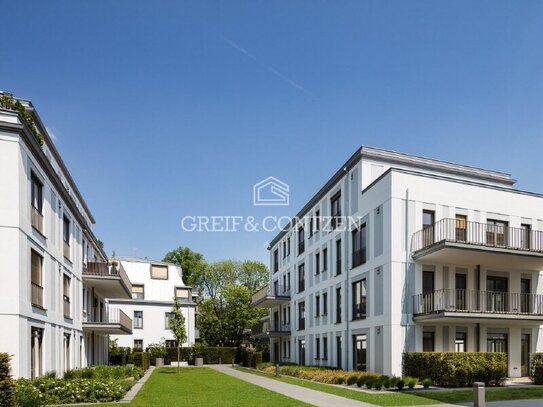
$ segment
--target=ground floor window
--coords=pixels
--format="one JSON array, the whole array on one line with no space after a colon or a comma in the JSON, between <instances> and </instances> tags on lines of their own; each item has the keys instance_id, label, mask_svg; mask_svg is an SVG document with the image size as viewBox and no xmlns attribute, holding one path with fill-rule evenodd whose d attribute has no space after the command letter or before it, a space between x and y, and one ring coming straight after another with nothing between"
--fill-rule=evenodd
<instances>
[{"instance_id":1,"label":"ground floor window","mask_svg":"<svg viewBox=\"0 0 543 407\"><path fill-rule=\"evenodd\" d=\"M455 351L458 352L466 352L467 350L467 333L465 332L458 332L456 333L455 342Z\"/></svg>"},{"instance_id":2,"label":"ground floor window","mask_svg":"<svg viewBox=\"0 0 543 407\"><path fill-rule=\"evenodd\" d=\"M316 338L315 341L315 359L320 359L320 338Z\"/></svg>"},{"instance_id":3,"label":"ground floor window","mask_svg":"<svg viewBox=\"0 0 543 407\"><path fill-rule=\"evenodd\" d=\"M434 352L435 348L435 336L434 332L423 332L423 352Z\"/></svg>"},{"instance_id":4,"label":"ground floor window","mask_svg":"<svg viewBox=\"0 0 543 407\"><path fill-rule=\"evenodd\" d=\"M327 360L328 358L328 350L327 339L329 338L324 337L323 340L323 360Z\"/></svg>"},{"instance_id":5,"label":"ground floor window","mask_svg":"<svg viewBox=\"0 0 543 407\"><path fill-rule=\"evenodd\" d=\"M353 366L355 370L366 371L367 369L367 338L365 333L361 335L353 335L353 348L354 346L353 357L354 357Z\"/></svg>"},{"instance_id":6,"label":"ground floor window","mask_svg":"<svg viewBox=\"0 0 543 407\"><path fill-rule=\"evenodd\" d=\"M176 346L176 340L166 340L165 343L166 343L166 347L169 348L175 348Z\"/></svg>"},{"instance_id":7,"label":"ground floor window","mask_svg":"<svg viewBox=\"0 0 543 407\"><path fill-rule=\"evenodd\" d=\"M143 351L143 340L141 339L134 339L134 345L133 347L135 351Z\"/></svg>"},{"instance_id":8,"label":"ground floor window","mask_svg":"<svg viewBox=\"0 0 543 407\"><path fill-rule=\"evenodd\" d=\"M507 334L501 333L487 333L487 352L502 352L507 353Z\"/></svg>"},{"instance_id":9,"label":"ground floor window","mask_svg":"<svg viewBox=\"0 0 543 407\"><path fill-rule=\"evenodd\" d=\"M299 356L299 364L301 365L305 365L305 340L299 340L298 344Z\"/></svg>"},{"instance_id":10,"label":"ground floor window","mask_svg":"<svg viewBox=\"0 0 543 407\"><path fill-rule=\"evenodd\" d=\"M42 375L42 364L43 358L42 349L43 329L37 328L31 328L31 352L30 356L31 362L31 377L33 378L38 377Z\"/></svg>"},{"instance_id":11,"label":"ground floor window","mask_svg":"<svg viewBox=\"0 0 543 407\"><path fill-rule=\"evenodd\" d=\"M341 336L337 336L336 339L336 366L338 369L342 369L342 338Z\"/></svg>"}]
</instances>

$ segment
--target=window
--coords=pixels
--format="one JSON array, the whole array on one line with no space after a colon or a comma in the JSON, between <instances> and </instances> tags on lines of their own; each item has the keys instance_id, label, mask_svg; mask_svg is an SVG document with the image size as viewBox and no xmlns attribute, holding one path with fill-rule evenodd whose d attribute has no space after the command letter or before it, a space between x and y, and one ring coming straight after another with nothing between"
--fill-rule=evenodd
<instances>
[{"instance_id":1,"label":"window","mask_svg":"<svg viewBox=\"0 0 543 407\"><path fill-rule=\"evenodd\" d=\"M144 298L144 285L140 285L134 284L132 286L132 298L135 299L139 299L143 300Z\"/></svg>"},{"instance_id":2,"label":"window","mask_svg":"<svg viewBox=\"0 0 543 407\"><path fill-rule=\"evenodd\" d=\"M341 288L337 288L336 291L336 323L341 323L341 303L342 299L341 292Z\"/></svg>"},{"instance_id":3,"label":"window","mask_svg":"<svg viewBox=\"0 0 543 407\"><path fill-rule=\"evenodd\" d=\"M315 273L317 276L320 272L320 253L316 253L315 256L315 269L316 269Z\"/></svg>"},{"instance_id":4,"label":"window","mask_svg":"<svg viewBox=\"0 0 543 407\"><path fill-rule=\"evenodd\" d=\"M315 343L315 359L318 360L320 359L320 338L316 338Z\"/></svg>"},{"instance_id":5,"label":"window","mask_svg":"<svg viewBox=\"0 0 543 407\"><path fill-rule=\"evenodd\" d=\"M165 329L170 329L170 321L173 320L174 316L174 313L170 312L165 312Z\"/></svg>"},{"instance_id":6,"label":"window","mask_svg":"<svg viewBox=\"0 0 543 407\"><path fill-rule=\"evenodd\" d=\"M141 339L134 339L134 347L133 345L134 350L143 351L143 340Z\"/></svg>"},{"instance_id":7,"label":"window","mask_svg":"<svg viewBox=\"0 0 543 407\"><path fill-rule=\"evenodd\" d=\"M283 259L286 258L287 254L286 249L286 241L283 241L282 244L282 251L283 255L282 257Z\"/></svg>"},{"instance_id":8,"label":"window","mask_svg":"<svg viewBox=\"0 0 543 407\"><path fill-rule=\"evenodd\" d=\"M42 329L33 327L31 330L31 350L30 354L31 364L31 378L35 378L42 375L43 359L42 345L43 331Z\"/></svg>"},{"instance_id":9,"label":"window","mask_svg":"<svg viewBox=\"0 0 543 407\"><path fill-rule=\"evenodd\" d=\"M134 329L143 329L143 311L134 311L133 326Z\"/></svg>"},{"instance_id":10,"label":"window","mask_svg":"<svg viewBox=\"0 0 543 407\"><path fill-rule=\"evenodd\" d=\"M486 237L486 244L494 246L506 246L508 242L508 238L507 234L508 228L508 223L504 221L492 220L487 220Z\"/></svg>"},{"instance_id":11,"label":"window","mask_svg":"<svg viewBox=\"0 0 543 407\"><path fill-rule=\"evenodd\" d=\"M315 317L318 317L320 314L320 297L321 296L317 295L315 297Z\"/></svg>"},{"instance_id":12,"label":"window","mask_svg":"<svg viewBox=\"0 0 543 407\"><path fill-rule=\"evenodd\" d=\"M176 340L166 340L165 343L167 348L176 348Z\"/></svg>"},{"instance_id":13,"label":"window","mask_svg":"<svg viewBox=\"0 0 543 407\"><path fill-rule=\"evenodd\" d=\"M42 275L43 261L43 257L33 250L31 250L31 303L36 306L43 307L43 282Z\"/></svg>"},{"instance_id":14,"label":"window","mask_svg":"<svg viewBox=\"0 0 543 407\"><path fill-rule=\"evenodd\" d=\"M289 256L291 251L291 246L290 237L288 237L287 240L287 256Z\"/></svg>"},{"instance_id":15,"label":"window","mask_svg":"<svg viewBox=\"0 0 543 407\"><path fill-rule=\"evenodd\" d=\"M305 243L304 241L305 237L304 232L304 228L302 227L301 226L298 230L298 255L302 254L304 252L305 248Z\"/></svg>"},{"instance_id":16,"label":"window","mask_svg":"<svg viewBox=\"0 0 543 407\"><path fill-rule=\"evenodd\" d=\"M298 266L298 293L303 292L305 289L305 266L306 265L302 264Z\"/></svg>"},{"instance_id":17,"label":"window","mask_svg":"<svg viewBox=\"0 0 543 407\"><path fill-rule=\"evenodd\" d=\"M175 296L178 300L182 300L189 301L190 291L191 290L187 288L177 287L175 289Z\"/></svg>"},{"instance_id":18,"label":"window","mask_svg":"<svg viewBox=\"0 0 543 407\"><path fill-rule=\"evenodd\" d=\"M32 226L40 232L43 232L43 185L39 179L32 172L31 177L31 222Z\"/></svg>"},{"instance_id":19,"label":"window","mask_svg":"<svg viewBox=\"0 0 543 407\"><path fill-rule=\"evenodd\" d=\"M276 248L273 254L273 268L275 274L278 270L279 268L279 250L277 249Z\"/></svg>"},{"instance_id":20,"label":"window","mask_svg":"<svg viewBox=\"0 0 543 407\"><path fill-rule=\"evenodd\" d=\"M309 237L310 239L313 235L314 231L314 218L312 217L310 217L309 222Z\"/></svg>"},{"instance_id":21,"label":"window","mask_svg":"<svg viewBox=\"0 0 543 407\"><path fill-rule=\"evenodd\" d=\"M69 260L70 258L70 220L65 216L63 216L63 254L65 258Z\"/></svg>"},{"instance_id":22,"label":"window","mask_svg":"<svg viewBox=\"0 0 543 407\"><path fill-rule=\"evenodd\" d=\"M327 315L328 302L327 299L327 293L323 293L322 295L323 301L323 311L322 315Z\"/></svg>"},{"instance_id":23,"label":"window","mask_svg":"<svg viewBox=\"0 0 543 407\"><path fill-rule=\"evenodd\" d=\"M336 241L336 275L338 275L342 274L342 266L341 245L341 241L340 239Z\"/></svg>"},{"instance_id":24,"label":"window","mask_svg":"<svg viewBox=\"0 0 543 407\"><path fill-rule=\"evenodd\" d=\"M331 200L331 223L332 229L335 229L336 227L341 225L341 195L342 194L338 193Z\"/></svg>"},{"instance_id":25,"label":"window","mask_svg":"<svg viewBox=\"0 0 543 407\"><path fill-rule=\"evenodd\" d=\"M467 333L465 332L458 332L456 333L455 342L455 352L466 352L467 350Z\"/></svg>"},{"instance_id":26,"label":"window","mask_svg":"<svg viewBox=\"0 0 543 407\"><path fill-rule=\"evenodd\" d=\"M359 228L352 231L352 266L353 268L366 262L366 224L362 224Z\"/></svg>"},{"instance_id":27,"label":"window","mask_svg":"<svg viewBox=\"0 0 543 407\"><path fill-rule=\"evenodd\" d=\"M305 340L299 340L298 343L299 362L299 365L305 365L305 353L306 348L305 347Z\"/></svg>"},{"instance_id":28,"label":"window","mask_svg":"<svg viewBox=\"0 0 543 407\"><path fill-rule=\"evenodd\" d=\"M367 302L366 291L366 281L367 280L363 279L352 284L353 317L353 320L366 318L366 306Z\"/></svg>"},{"instance_id":29,"label":"window","mask_svg":"<svg viewBox=\"0 0 543 407\"><path fill-rule=\"evenodd\" d=\"M525 249L530 249L531 245L531 226L527 224L521 224L521 235L520 248Z\"/></svg>"},{"instance_id":30,"label":"window","mask_svg":"<svg viewBox=\"0 0 543 407\"><path fill-rule=\"evenodd\" d=\"M291 274L289 271L287 274L287 289L290 293L291 281Z\"/></svg>"},{"instance_id":31,"label":"window","mask_svg":"<svg viewBox=\"0 0 543 407\"><path fill-rule=\"evenodd\" d=\"M367 354L366 356L367 348L367 339L365 334L360 335L353 335L353 345L354 349L353 354L354 359L353 364L355 370L366 371L367 367Z\"/></svg>"},{"instance_id":32,"label":"window","mask_svg":"<svg viewBox=\"0 0 543 407\"><path fill-rule=\"evenodd\" d=\"M435 216L435 212L431 210L424 210L423 213L423 234L422 232L423 245L426 246L430 245L434 243L434 230Z\"/></svg>"},{"instance_id":33,"label":"window","mask_svg":"<svg viewBox=\"0 0 543 407\"><path fill-rule=\"evenodd\" d=\"M299 302L298 305L298 330L304 330L305 328L305 302Z\"/></svg>"},{"instance_id":34,"label":"window","mask_svg":"<svg viewBox=\"0 0 543 407\"><path fill-rule=\"evenodd\" d=\"M434 340L434 332L423 332L423 352L434 352L435 347L434 346L435 341Z\"/></svg>"},{"instance_id":35,"label":"window","mask_svg":"<svg viewBox=\"0 0 543 407\"><path fill-rule=\"evenodd\" d=\"M467 238L467 217L468 216L464 215L457 214L455 219L455 223L456 241L465 242Z\"/></svg>"},{"instance_id":36,"label":"window","mask_svg":"<svg viewBox=\"0 0 543 407\"><path fill-rule=\"evenodd\" d=\"M154 279L164 280L168 280L168 266L160 265L151 265L151 278Z\"/></svg>"},{"instance_id":37,"label":"window","mask_svg":"<svg viewBox=\"0 0 543 407\"><path fill-rule=\"evenodd\" d=\"M315 232L318 232L320 229L320 210L317 210L315 213Z\"/></svg>"},{"instance_id":38,"label":"window","mask_svg":"<svg viewBox=\"0 0 543 407\"><path fill-rule=\"evenodd\" d=\"M69 318L70 318L70 291L71 279L69 276L65 275L63 277L63 293L64 313L64 317Z\"/></svg>"},{"instance_id":39,"label":"window","mask_svg":"<svg viewBox=\"0 0 543 407\"><path fill-rule=\"evenodd\" d=\"M324 248L322 252L323 262L323 271L327 271L328 267L328 263L327 248Z\"/></svg>"},{"instance_id":40,"label":"window","mask_svg":"<svg viewBox=\"0 0 543 407\"><path fill-rule=\"evenodd\" d=\"M323 355L322 359L325 360L329 359L328 358L328 350L327 341L327 337L324 337L323 340Z\"/></svg>"}]
</instances>

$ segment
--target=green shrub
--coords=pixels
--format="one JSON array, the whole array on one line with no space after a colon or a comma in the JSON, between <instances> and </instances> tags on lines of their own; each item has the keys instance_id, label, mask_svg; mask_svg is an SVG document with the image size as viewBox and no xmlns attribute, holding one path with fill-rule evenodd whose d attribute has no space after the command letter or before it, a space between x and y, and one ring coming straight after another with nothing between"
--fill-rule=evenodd
<instances>
[{"instance_id":1,"label":"green shrub","mask_svg":"<svg viewBox=\"0 0 543 407\"><path fill-rule=\"evenodd\" d=\"M409 352L403 354L403 376L424 377L431 379L433 384L443 387L468 387L472 386L473 382L483 382L487 385L502 385L507 376L507 358L505 353L477 352Z\"/></svg>"},{"instance_id":2,"label":"green shrub","mask_svg":"<svg viewBox=\"0 0 543 407\"><path fill-rule=\"evenodd\" d=\"M345 382L345 378L341 376L340 376L336 378L336 383L339 384L344 384Z\"/></svg>"},{"instance_id":3,"label":"green shrub","mask_svg":"<svg viewBox=\"0 0 543 407\"><path fill-rule=\"evenodd\" d=\"M133 356L134 358L134 365L143 369L144 371L148 369L150 364L150 358L148 353L144 352L134 352Z\"/></svg>"},{"instance_id":4,"label":"green shrub","mask_svg":"<svg viewBox=\"0 0 543 407\"><path fill-rule=\"evenodd\" d=\"M418 379L410 377L406 377L405 380L406 385L407 383L408 388L412 390L417 385L418 381Z\"/></svg>"},{"instance_id":5,"label":"green shrub","mask_svg":"<svg viewBox=\"0 0 543 407\"><path fill-rule=\"evenodd\" d=\"M363 376L359 376L356 382L356 383L359 388L363 386L366 382L367 378L367 376L361 375Z\"/></svg>"},{"instance_id":6,"label":"green shrub","mask_svg":"<svg viewBox=\"0 0 543 407\"><path fill-rule=\"evenodd\" d=\"M365 385L367 389L371 389L372 388L374 384L377 379L373 377L367 377L365 381Z\"/></svg>"},{"instance_id":7,"label":"green shrub","mask_svg":"<svg viewBox=\"0 0 543 407\"><path fill-rule=\"evenodd\" d=\"M357 375L352 375L348 377L346 382L347 384L347 385L351 386L357 383L358 377Z\"/></svg>"},{"instance_id":8,"label":"green shrub","mask_svg":"<svg viewBox=\"0 0 543 407\"><path fill-rule=\"evenodd\" d=\"M373 388L376 390L381 390L383 387L383 380L382 378L378 378L374 380L373 384Z\"/></svg>"},{"instance_id":9,"label":"green shrub","mask_svg":"<svg viewBox=\"0 0 543 407\"><path fill-rule=\"evenodd\" d=\"M385 387L389 388L393 388L397 386L397 383L400 379L398 377L394 376L392 378L391 376L388 382L388 386Z\"/></svg>"},{"instance_id":10,"label":"green shrub","mask_svg":"<svg viewBox=\"0 0 543 407\"><path fill-rule=\"evenodd\" d=\"M432 384L432 380L428 378L427 378L423 380L422 381L421 383L425 389L428 389Z\"/></svg>"},{"instance_id":11,"label":"green shrub","mask_svg":"<svg viewBox=\"0 0 543 407\"><path fill-rule=\"evenodd\" d=\"M530 356L530 378L534 384L539 385L543 385L543 353L532 353Z\"/></svg>"},{"instance_id":12,"label":"green shrub","mask_svg":"<svg viewBox=\"0 0 543 407\"><path fill-rule=\"evenodd\" d=\"M10 407L15 405L15 384L10 374L11 368L10 362L11 358L10 354L4 353L0 353L0 396L1 394L0 402L0 406L5 407L3 406Z\"/></svg>"},{"instance_id":13,"label":"green shrub","mask_svg":"<svg viewBox=\"0 0 543 407\"><path fill-rule=\"evenodd\" d=\"M402 379L398 379L397 383L396 381L396 386L400 391L403 390L403 389L405 385L405 381Z\"/></svg>"}]
</instances>

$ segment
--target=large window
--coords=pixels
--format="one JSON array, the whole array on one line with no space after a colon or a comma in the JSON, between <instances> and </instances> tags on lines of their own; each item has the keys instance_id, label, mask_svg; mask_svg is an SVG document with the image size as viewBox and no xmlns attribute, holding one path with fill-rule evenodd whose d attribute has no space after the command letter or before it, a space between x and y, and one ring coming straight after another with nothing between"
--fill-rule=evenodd
<instances>
[{"instance_id":1,"label":"large window","mask_svg":"<svg viewBox=\"0 0 543 407\"><path fill-rule=\"evenodd\" d=\"M327 271L328 269L328 255L327 248L324 248L322 252L323 267L322 269L323 271Z\"/></svg>"},{"instance_id":2,"label":"large window","mask_svg":"<svg viewBox=\"0 0 543 407\"><path fill-rule=\"evenodd\" d=\"M279 267L279 249L275 249L273 255L273 267L274 273L278 271Z\"/></svg>"},{"instance_id":3,"label":"large window","mask_svg":"<svg viewBox=\"0 0 543 407\"><path fill-rule=\"evenodd\" d=\"M302 330L305 329L305 302L299 302L298 305L298 330Z\"/></svg>"},{"instance_id":4,"label":"large window","mask_svg":"<svg viewBox=\"0 0 543 407\"><path fill-rule=\"evenodd\" d=\"M320 297L321 296L317 295L315 297L315 317L321 316L320 315Z\"/></svg>"},{"instance_id":5,"label":"large window","mask_svg":"<svg viewBox=\"0 0 543 407\"><path fill-rule=\"evenodd\" d=\"M139 299L143 300L145 298L144 293L144 285L140 285L134 284L132 286L132 298L135 299Z\"/></svg>"},{"instance_id":6,"label":"large window","mask_svg":"<svg viewBox=\"0 0 543 407\"><path fill-rule=\"evenodd\" d=\"M333 229L341 225L341 195L342 194L338 193L331 199L331 225Z\"/></svg>"},{"instance_id":7,"label":"large window","mask_svg":"<svg viewBox=\"0 0 543 407\"><path fill-rule=\"evenodd\" d=\"M164 280L168 280L168 266L162 265L151 265L151 278L154 279Z\"/></svg>"},{"instance_id":8,"label":"large window","mask_svg":"<svg viewBox=\"0 0 543 407\"><path fill-rule=\"evenodd\" d=\"M435 212L432 210L423 210L423 246L427 246L434 243L434 234Z\"/></svg>"},{"instance_id":9,"label":"large window","mask_svg":"<svg viewBox=\"0 0 543 407\"><path fill-rule=\"evenodd\" d=\"M291 252L291 240L289 236L287 239L287 248L286 246L287 252L287 256L289 256Z\"/></svg>"},{"instance_id":10,"label":"large window","mask_svg":"<svg viewBox=\"0 0 543 407\"><path fill-rule=\"evenodd\" d=\"M359 228L352 231L352 266L353 268L366 262L366 224L362 224Z\"/></svg>"},{"instance_id":11,"label":"large window","mask_svg":"<svg viewBox=\"0 0 543 407\"><path fill-rule=\"evenodd\" d=\"M352 284L353 318L353 320L366 318L366 306L367 302L366 285L366 281L367 280L363 279Z\"/></svg>"},{"instance_id":12,"label":"large window","mask_svg":"<svg viewBox=\"0 0 543 407\"><path fill-rule=\"evenodd\" d=\"M328 358L328 348L327 337L324 337L323 340L323 350L322 354L323 354L322 358L323 360L327 360Z\"/></svg>"},{"instance_id":13,"label":"large window","mask_svg":"<svg viewBox=\"0 0 543 407\"><path fill-rule=\"evenodd\" d=\"M69 318L70 318L71 315L70 310L71 307L70 294L71 278L68 276L64 274L63 277L63 293L64 313L64 317Z\"/></svg>"},{"instance_id":14,"label":"large window","mask_svg":"<svg viewBox=\"0 0 543 407\"><path fill-rule=\"evenodd\" d=\"M342 274L342 260L341 245L341 241L339 238L336 242L336 275L338 275Z\"/></svg>"},{"instance_id":15,"label":"large window","mask_svg":"<svg viewBox=\"0 0 543 407\"><path fill-rule=\"evenodd\" d=\"M43 257L33 250L31 250L31 303L36 306L43 307L43 278L42 274L43 262Z\"/></svg>"},{"instance_id":16,"label":"large window","mask_svg":"<svg viewBox=\"0 0 543 407\"><path fill-rule=\"evenodd\" d=\"M170 329L170 321L173 320L175 314L171 312L165 312L165 329Z\"/></svg>"},{"instance_id":17,"label":"large window","mask_svg":"<svg viewBox=\"0 0 543 407\"><path fill-rule=\"evenodd\" d=\"M133 326L134 329L143 329L143 311L134 311Z\"/></svg>"},{"instance_id":18,"label":"large window","mask_svg":"<svg viewBox=\"0 0 543 407\"><path fill-rule=\"evenodd\" d=\"M367 339L365 334L360 335L353 335L353 345L354 349L353 354L354 359L353 364L355 370L363 371L367 371L367 354L366 356L367 348Z\"/></svg>"},{"instance_id":19,"label":"large window","mask_svg":"<svg viewBox=\"0 0 543 407\"><path fill-rule=\"evenodd\" d=\"M33 227L37 229L41 233L43 233L43 185L39 179L32 173L31 176L31 223Z\"/></svg>"},{"instance_id":20,"label":"large window","mask_svg":"<svg viewBox=\"0 0 543 407\"><path fill-rule=\"evenodd\" d=\"M305 248L305 234L304 229L303 227L299 227L298 232L298 255L302 254L304 252Z\"/></svg>"},{"instance_id":21,"label":"large window","mask_svg":"<svg viewBox=\"0 0 543 407\"><path fill-rule=\"evenodd\" d=\"M31 347L30 351L31 367L31 378L35 378L42 375L43 357L42 346L43 330L39 328L34 328L34 326L31 330Z\"/></svg>"},{"instance_id":22,"label":"large window","mask_svg":"<svg viewBox=\"0 0 543 407\"><path fill-rule=\"evenodd\" d=\"M434 352L435 348L435 336L434 332L423 332L423 352Z\"/></svg>"},{"instance_id":23,"label":"large window","mask_svg":"<svg viewBox=\"0 0 543 407\"><path fill-rule=\"evenodd\" d=\"M70 220L65 216L63 216L63 252L64 256L66 259L70 259Z\"/></svg>"},{"instance_id":24,"label":"large window","mask_svg":"<svg viewBox=\"0 0 543 407\"><path fill-rule=\"evenodd\" d=\"M305 289L305 264L302 264L298 266L298 292L303 292Z\"/></svg>"},{"instance_id":25,"label":"large window","mask_svg":"<svg viewBox=\"0 0 543 407\"><path fill-rule=\"evenodd\" d=\"M342 306L341 308L342 297L341 288L337 288L336 291L336 323L341 323L342 319L341 316Z\"/></svg>"},{"instance_id":26,"label":"large window","mask_svg":"<svg viewBox=\"0 0 543 407\"><path fill-rule=\"evenodd\" d=\"M499 246L506 246L508 243L508 234L507 236L508 228L508 223L504 221L494 220L487 220L486 235L486 242L488 245Z\"/></svg>"},{"instance_id":27,"label":"large window","mask_svg":"<svg viewBox=\"0 0 543 407\"><path fill-rule=\"evenodd\" d=\"M322 294L323 302L323 311L322 315L327 315L328 303L327 297L327 293L326 292Z\"/></svg>"}]
</instances>

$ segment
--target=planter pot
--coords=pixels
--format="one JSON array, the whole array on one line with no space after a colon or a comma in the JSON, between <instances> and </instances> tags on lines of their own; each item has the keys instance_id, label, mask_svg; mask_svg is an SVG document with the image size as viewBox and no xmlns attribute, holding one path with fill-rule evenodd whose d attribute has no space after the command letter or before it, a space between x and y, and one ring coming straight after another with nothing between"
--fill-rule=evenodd
<instances>
[{"instance_id":1,"label":"planter pot","mask_svg":"<svg viewBox=\"0 0 543 407\"><path fill-rule=\"evenodd\" d=\"M194 362L195 366L203 366L204 362L203 364L203 358L199 357L197 357Z\"/></svg>"},{"instance_id":2,"label":"planter pot","mask_svg":"<svg viewBox=\"0 0 543 407\"><path fill-rule=\"evenodd\" d=\"M155 365L156 367L160 367L164 366L164 359L162 358L156 358L155 361Z\"/></svg>"}]
</instances>

